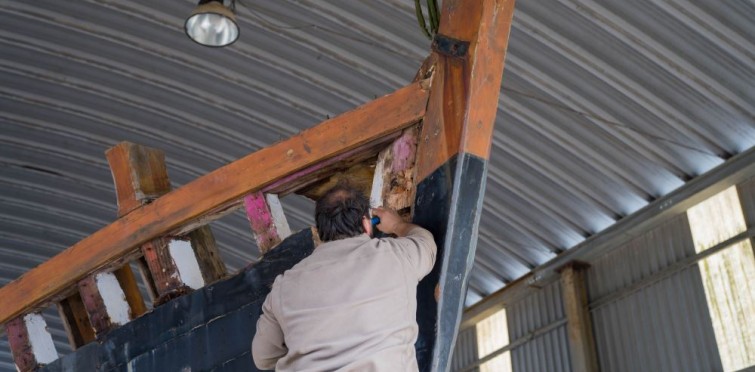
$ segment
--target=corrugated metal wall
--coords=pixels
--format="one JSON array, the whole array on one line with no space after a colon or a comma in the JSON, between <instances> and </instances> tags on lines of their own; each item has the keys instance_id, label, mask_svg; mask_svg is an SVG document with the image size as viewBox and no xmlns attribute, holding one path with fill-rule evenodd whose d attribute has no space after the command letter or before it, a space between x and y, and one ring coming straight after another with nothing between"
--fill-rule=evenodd
<instances>
[{"instance_id":1,"label":"corrugated metal wall","mask_svg":"<svg viewBox=\"0 0 755 372\"><path fill-rule=\"evenodd\" d=\"M476 327L469 327L459 332L452 360L451 367L451 371L459 371L478 360L478 354L476 338ZM473 371L477 371L476 367Z\"/></svg>"},{"instance_id":2,"label":"corrugated metal wall","mask_svg":"<svg viewBox=\"0 0 755 372\"><path fill-rule=\"evenodd\" d=\"M564 320L565 316L562 301L561 286L559 282L554 282L508 307L507 311L511 344L514 343L540 329ZM563 324L545 333L536 335L525 343L512 349L512 364L514 372L563 371L571 371L566 326Z\"/></svg>"},{"instance_id":3,"label":"corrugated metal wall","mask_svg":"<svg viewBox=\"0 0 755 372\"><path fill-rule=\"evenodd\" d=\"M695 255L686 214L682 214L593 262L587 276L594 330L601 371L717 371L722 369L708 310L699 270L695 265L628 291L626 289L645 279L666 269L683 259Z\"/></svg>"},{"instance_id":4,"label":"corrugated metal wall","mask_svg":"<svg viewBox=\"0 0 755 372\"><path fill-rule=\"evenodd\" d=\"M594 333L601 371L723 371L707 303L698 264L679 264L696 255L687 215L683 213L593 261L586 275ZM506 307L507 312L512 363L514 372L544 371L571 371L568 340L560 282L556 281L518 301ZM460 332L452 369L458 372L478 360L474 326ZM737 186L749 228L755 221L755 177Z\"/></svg>"}]
</instances>

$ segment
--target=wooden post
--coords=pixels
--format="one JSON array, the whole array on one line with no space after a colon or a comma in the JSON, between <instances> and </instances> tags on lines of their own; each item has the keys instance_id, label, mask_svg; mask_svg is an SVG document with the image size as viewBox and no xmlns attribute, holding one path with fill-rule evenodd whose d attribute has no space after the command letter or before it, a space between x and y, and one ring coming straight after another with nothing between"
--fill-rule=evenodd
<instances>
[{"instance_id":1,"label":"wooden post","mask_svg":"<svg viewBox=\"0 0 755 372\"><path fill-rule=\"evenodd\" d=\"M203 226L187 234L192 243L183 244L181 239L175 241L168 238L158 238L144 244L141 248L149 273L143 272L142 276L151 281L150 286L156 293L157 298L153 300L156 304L160 304L226 276L226 269L219 255L209 226ZM126 142L122 142L106 152L116 188L118 203L118 216L123 217L141 206L149 203L170 191L171 187L165 162L165 156L162 151ZM133 276L121 273L117 276L128 283ZM135 296L131 291L127 291L127 299ZM192 285L187 285L187 279Z\"/></svg>"},{"instance_id":2,"label":"wooden post","mask_svg":"<svg viewBox=\"0 0 755 372\"><path fill-rule=\"evenodd\" d=\"M8 321L5 325L10 347L17 370L22 372L35 371L41 367L58 359L58 355L44 319L40 313L32 313Z\"/></svg>"},{"instance_id":3,"label":"wooden post","mask_svg":"<svg viewBox=\"0 0 755 372\"><path fill-rule=\"evenodd\" d=\"M257 192L244 197L244 207L252 229L257 244L261 254L263 255L291 234L291 232L280 202L276 194L264 194L261 192Z\"/></svg>"},{"instance_id":4,"label":"wooden post","mask_svg":"<svg viewBox=\"0 0 755 372\"><path fill-rule=\"evenodd\" d=\"M567 325L572 371L598 372L598 365L596 349L592 328L592 322L589 310L589 300L586 286L585 273L589 265L573 261L560 269L564 308L568 322Z\"/></svg>"},{"instance_id":5,"label":"wooden post","mask_svg":"<svg viewBox=\"0 0 755 372\"><path fill-rule=\"evenodd\" d=\"M446 371L449 367L466 293L469 272L473 264L493 130L497 111L505 56L514 9L514 0L482 0L476 1L444 0L442 6L439 30L432 43L433 55L428 59L428 63L436 62L434 68L423 68L424 72L434 70L428 106L418 143L416 173L417 185L413 222L429 229L433 234L439 249L435 268L418 286L418 313L419 337L416 346L420 371ZM437 305L434 297L435 287L439 282L441 295Z\"/></svg>"},{"instance_id":6,"label":"wooden post","mask_svg":"<svg viewBox=\"0 0 755 372\"><path fill-rule=\"evenodd\" d=\"M745 221L747 228L755 227L755 176L737 185L737 190L743 211ZM754 256L755 254L755 238L751 238L751 244Z\"/></svg>"},{"instance_id":7,"label":"wooden post","mask_svg":"<svg viewBox=\"0 0 755 372\"><path fill-rule=\"evenodd\" d=\"M100 274L91 275L79 282L78 286L80 295L85 309L96 337L100 337L111 330L126 323L135 317L127 301L126 296L114 273L98 273Z\"/></svg>"},{"instance_id":8,"label":"wooden post","mask_svg":"<svg viewBox=\"0 0 755 372\"><path fill-rule=\"evenodd\" d=\"M227 269L219 254L213 232L209 225L204 225L188 233L188 238L191 243L192 249L195 254L199 269L203 278L205 285L213 283L226 277L227 273Z\"/></svg>"},{"instance_id":9,"label":"wooden post","mask_svg":"<svg viewBox=\"0 0 755 372\"><path fill-rule=\"evenodd\" d=\"M77 292L62 301L58 302L57 307L71 346L73 351L95 339L95 335L80 294Z\"/></svg>"}]
</instances>

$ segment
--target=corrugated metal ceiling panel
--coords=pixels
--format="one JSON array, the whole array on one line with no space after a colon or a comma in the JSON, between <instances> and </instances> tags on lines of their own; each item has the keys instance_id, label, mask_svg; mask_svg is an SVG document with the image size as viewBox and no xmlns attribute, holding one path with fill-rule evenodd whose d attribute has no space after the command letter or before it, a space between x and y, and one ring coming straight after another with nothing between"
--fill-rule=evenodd
<instances>
[{"instance_id":1,"label":"corrugated metal ceiling panel","mask_svg":"<svg viewBox=\"0 0 755 372\"><path fill-rule=\"evenodd\" d=\"M0 280L1 285L113 220L116 204L104 151L123 139L165 150L173 184L178 187L224 164L402 86L410 80L428 52L429 43L417 29L411 0L349 1L244 1L237 7L242 39L228 49L199 48L184 36L181 24L194 5L189 1L6 1L0 2ZM745 1L593 1L583 0L535 1L521 0L517 3L500 101L478 247L467 303L472 303L707 170L755 145L755 4ZM244 215L235 214L213 224L226 262L235 269L256 258ZM294 229L311 223L312 204L302 198L287 198L284 203Z\"/></svg>"}]
</instances>

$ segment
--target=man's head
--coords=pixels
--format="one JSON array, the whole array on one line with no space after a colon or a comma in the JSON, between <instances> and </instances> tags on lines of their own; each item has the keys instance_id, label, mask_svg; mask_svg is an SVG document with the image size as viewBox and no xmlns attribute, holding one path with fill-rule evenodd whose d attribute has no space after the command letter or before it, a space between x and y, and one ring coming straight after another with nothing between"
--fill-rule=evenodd
<instances>
[{"instance_id":1,"label":"man's head","mask_svg":"<svg viewBox=\"0 0 755 372\"><path fill-rule=\"evenodd\" d=\"M369 223L369 200L362 192L345 184L339 184L334 187L325 193L316 203L315 218L320 239L324 242L348 238L360 235L365 232L369 234L371 229Z\"/></svg>"}]
</instances>

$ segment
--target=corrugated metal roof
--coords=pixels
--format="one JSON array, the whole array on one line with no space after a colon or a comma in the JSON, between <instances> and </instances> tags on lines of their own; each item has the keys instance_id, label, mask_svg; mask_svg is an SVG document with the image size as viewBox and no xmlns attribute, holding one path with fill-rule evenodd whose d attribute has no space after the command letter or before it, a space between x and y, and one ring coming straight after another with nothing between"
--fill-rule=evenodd
<instances>
[{"instance_id":1,"label":"corrugated metal roof","mask_svg":"<svg viewBox=\"0 0 755 372\"><path fill-rule=\"evenodd\" d=\"M222 165L408 83L429 51L429 43L417 28L410 0L244 1L237 6L242 38L228 49L199 48L183 35L182 23L195 4L190 1L28 1L0 1L0 257L0 286L115 219L115 195L103 151L124 139L165 150L173 184L178 187ZM755 5L748 1L518 1L515 14L500 101L478 247L467 303L471 304L634 211L755 144ZM257 257L245 217L239 212L213 224L225 260L232 269L240 267ZM311 202L294 196L283 201L293 229L311 224Z\"/></svg>"}]
</instances>

